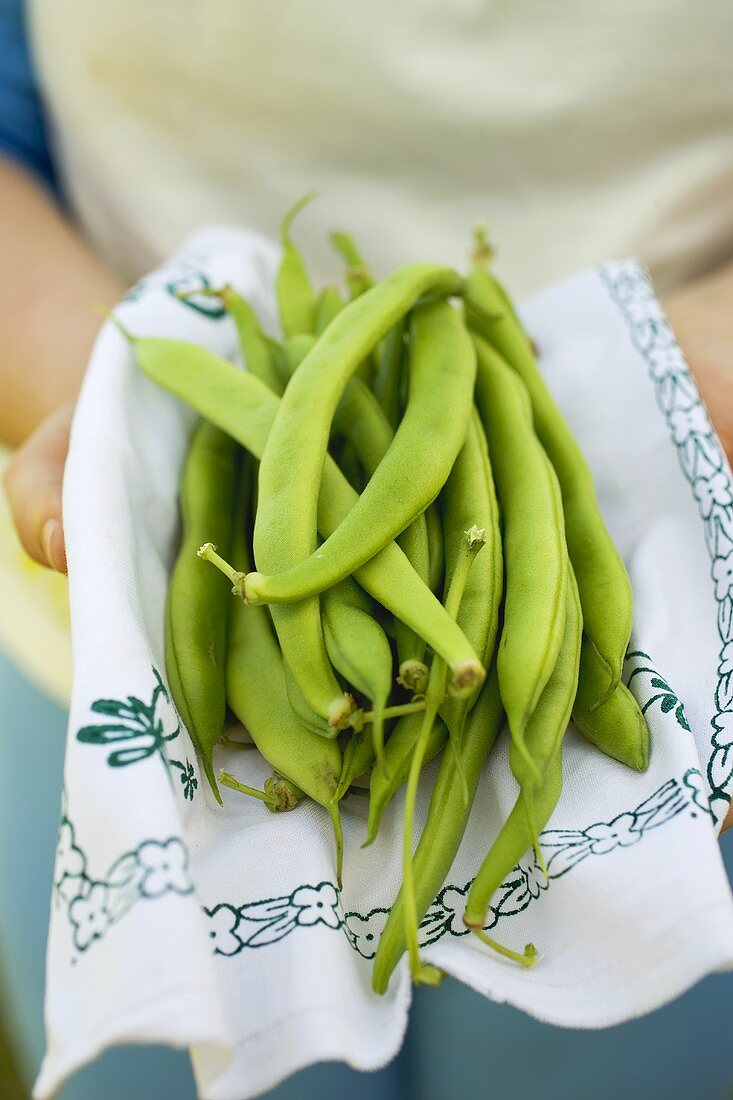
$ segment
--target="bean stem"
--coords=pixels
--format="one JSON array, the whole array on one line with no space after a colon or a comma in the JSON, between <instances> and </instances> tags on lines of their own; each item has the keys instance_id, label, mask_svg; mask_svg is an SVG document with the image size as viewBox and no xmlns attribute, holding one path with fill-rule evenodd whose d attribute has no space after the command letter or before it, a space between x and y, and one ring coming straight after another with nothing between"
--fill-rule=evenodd
<instances>
[{"instance_id":1,"label":"bean stem","mask_svg":"<svg viewBox=\"0 0 733 1100\"><path fill-rule=\"evenodd\" d=\"M202 545L198 551L198 556L216 566L232 583L232 593L239 596L246 602L244 595L244 586L246 577L245 573L234 569L228 562L217 553L216 548L211 542Z\"/></svg>"},{"instance_id":2,"label":"bean stem","mask_svg":"<svg viewBox=\"0 0 733 1100\"><path fill-rule=\"evenodd\" d=\"M472 928L472 932L485 944L497 953L505 957L518 963L528 969L535 965L538 954L536 947L531 943L526 943L523 953L516 952L489 937L482 929Z\"/></svg>"},{"instance_id":3,"label":"bean stem","mask_svg":"<svg viewBox=\"0 0 733 1100\"><path fill-rule=\"evenodd\" d=\"M236 780L232 774L222 770L219 774L218 779L219 783L229 788L257 799L265 803L270 809L274 809L274 800L263 791L244 784Z\"/></svg>"}]
</instances>

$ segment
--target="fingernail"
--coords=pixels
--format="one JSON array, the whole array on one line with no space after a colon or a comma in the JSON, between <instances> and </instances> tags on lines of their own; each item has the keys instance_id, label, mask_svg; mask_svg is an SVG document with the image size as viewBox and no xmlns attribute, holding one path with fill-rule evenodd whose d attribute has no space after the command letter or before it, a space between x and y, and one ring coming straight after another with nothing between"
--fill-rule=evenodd
<instances>
[{"instance_id":1,"label":"fingernail","mask_svg":"<svg viewBox=\"0 0 733 1100\"><path fill-rule=\"evenodd\" d=\"M56 532L60 528L60 524L58 520L54 518L50 518L44 524L41 534L41 543L44 556L49 567L54 568L58 568L55 559L53 544Z\"/></svg>"}]
</instances>

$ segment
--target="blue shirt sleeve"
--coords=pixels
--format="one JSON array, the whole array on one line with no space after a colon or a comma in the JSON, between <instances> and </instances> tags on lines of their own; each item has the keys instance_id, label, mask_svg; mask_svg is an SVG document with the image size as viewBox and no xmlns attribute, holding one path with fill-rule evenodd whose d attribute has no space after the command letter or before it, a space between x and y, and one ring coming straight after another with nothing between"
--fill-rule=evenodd
<instances>
[{"instance_id":1,"label":"blue shirt sleeve","mask_svg":"<svg viewBox=\"0 0 733 1100\"><path fill-rule=\"evenodd\" d=\"M42 102L29 48L25 25L23 0L0 0L0 156L7 156L19 162L40 176L55 189L56 179L47 137Z\"/></svg>"}]
</instances>

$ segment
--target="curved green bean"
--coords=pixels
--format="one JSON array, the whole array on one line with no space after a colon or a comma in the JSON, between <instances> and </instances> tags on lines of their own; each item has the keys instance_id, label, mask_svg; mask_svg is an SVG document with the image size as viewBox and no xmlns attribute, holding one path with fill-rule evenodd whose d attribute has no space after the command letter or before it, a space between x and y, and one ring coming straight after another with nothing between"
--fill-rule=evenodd
<instances>
[{"instance_id":1,"label":"curved green bean","mask_svg":"<svg viewBox=\"0 0 733 1100\"><path fill-rule=\"evenodd\" d=\"M357 298L372 287L374 283L361 253L350 234L343 231L335 231L330 234L331 242L344 261L347 267L345 276L351 299Z\"/></svg>"},{"instance_id":2,"label":"curved green bean","mask_svg":"<svg viewBox=\"0 0 733 1100\"><path fill-rule=\"evenodd\" d=\"M312 442L314 420L321 418L312 401L294 411L289 396L294 393L306 400L300 380L311 376L307 363L318 360L318 348L347 313L380 289L379 285L343 310L297 370L286 391L261 463L259 504L255 529L255 551L258 570L247 577L245 591L248 602L291 602L311 596L353 572L371 558L421 514L442 488L463 442L471 409L477 357L459 314L444 301L432 301L414 309L411 321L412 337L407 408L388 451L344 522L316 551L314 514L312 534L308 503L318 492L318 467L314 486L302 479L303 455L297 471L288 456L292 441L284 448L281 424L291 424L296 438L300 438L298 423L305 413L310 427L309 451L317 452L320 444ZM283 526L283 513L288 517L287 531ZM422 456L418 467L413 459L416 454ZM296 545L302 552L296 558Z\"/></svg>"},{"instance_id":3,"label":"curved green bean","mask_svg":"<svg viewBox=\"0 0 733 1100\"><path fill-rule=\"evenodd\" d=\"M139 368L152 380L187 403L238 441L256 457L261 457L278 409L278 398L257 379L207 350L183 341L149 337L135 338L125 335L131 342ZM389 611L416 631L451 668L455 688L471 693L484 674L481 663L462 631L433 594L419 578L398 546L392 543L354 574L362 587ZM358 496L330 457L326 455L318 504L318 525L322 536L327 537L350 511Z\"/></svg>"},{"instance_id":4,"label":"curved green bean","mask_svg":"<svg viewBox=\"0 0 733 1100\"><path fill-rule=\"evenodd\" d=\"M281 238L283 254L276 278L276 295L281 325L285 336L290 337L303 333L313 333L315 326L317 299L303 261L292 240L290 231L293 220L297 215L315 196L314 192L298 200L286 214L281 225Z\"/></svg>"},{"instance_id":5,"label":"curved green bean","mask_svg":"<svg viewBox=\"0 0 733 1100\"><path fill-rule=\"evenodd\" d=\"M431 265L414 265L401 269L353 301L336 316L291 379L279 406L261 461L259 485L260 494L255 529L255 559L260 575L282 574L310 556L316 549L318 492L334 414L348 380L373 347L426 290L448 294L459 288L461 279L451 270Z\"/></svg>"}]
</instances>

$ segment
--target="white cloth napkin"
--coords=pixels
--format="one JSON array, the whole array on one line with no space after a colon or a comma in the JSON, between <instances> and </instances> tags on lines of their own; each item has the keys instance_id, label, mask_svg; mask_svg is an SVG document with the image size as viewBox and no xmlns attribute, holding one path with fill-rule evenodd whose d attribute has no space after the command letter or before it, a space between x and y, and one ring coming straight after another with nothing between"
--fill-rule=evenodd
<instances>
[{"instance_id":1,"label":"white cloth napkin","mask_svg":"<svg viewBox=\"0 0 733 1100\"><path fill-rule=\"evenodd\" d=\"M337 1058L365 1071L385 1064L400 1047L411 998L404 960L383 999L370 992L371 957L400 878L401 797L388 809L376 844L363 851L365 806L353 797L345 807L345 888L336 892L330 822L315 804L276 816L236 792L224 791L225 808L216 807L166 690L163 645L163 602L177 535L176 494L192 413L137 372L128 344L107 324L96 345L75 418L64 498L70 577L75 674L48 959L47 1053L34 1095L44 1100L76 1069L113 1043L151 1041L190 1047L200 1092L208 1100L242 1100L260 1093L305 1064ZM559 1025L594 1029L639 1016L675 997L707 973L733 967L733 905L715 834L729 798L733 765L733 493L730 471L645 271L632 260L577 275L535 296L522 311L550 385L593 467L605 517L628 564L636 597L636 620L625 675L646 714L652 741L649 772L634 775L569 733L563 797L542 839L550 881L528 853L495 896L490 921L497 937L517 948L532 940L542 956L527 972L489 952L460 923L467 886L516 796L503 739L491 754L459 855L421 930L425 958L492 998ZM240 231L216 229L193 236L172 260L135 287L118 312L132 332L184 337L234 355L234 330L212 299L177 300L173 290L232 282L252 299L270 327L276 250L268 241ZM222 750L217 762L252 784L261 783L270 770L257 754ZM424 819L431 769L422 784L418 818Z\"/></svg>"}]
</instances>

